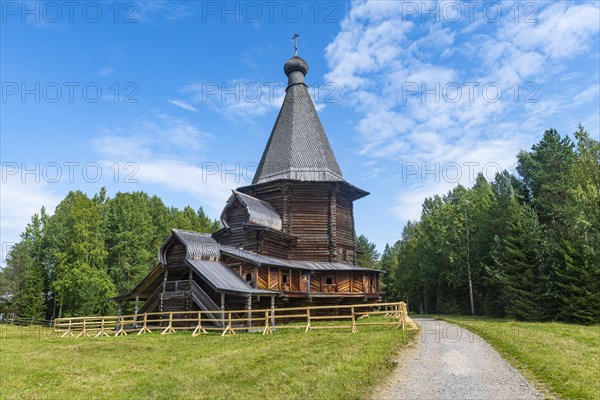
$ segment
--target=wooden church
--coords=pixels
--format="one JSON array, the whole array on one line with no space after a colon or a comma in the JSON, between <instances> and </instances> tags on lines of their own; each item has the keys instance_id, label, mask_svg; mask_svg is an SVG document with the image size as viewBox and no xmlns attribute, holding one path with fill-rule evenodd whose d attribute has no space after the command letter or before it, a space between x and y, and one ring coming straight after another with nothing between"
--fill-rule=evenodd
<instances>
[{"instance_id":1,"label":"wooden church","mask_svg":"<svg viewBox=\"0 0 600 400\"><path fill-rule=\"evenodd\" d=\"M159 263L131 292L114 298L118 302L136 300L136 312L183 310L208 310L339 304L380 301L380 271L356 266L355 232L353 202L369 194L345 181L304 81L309 65L296 54L283 65L288 81L285 97L252 183L233 191L221 214L222 229L212 235L175 229L159 250Z\"/></svg>"}]
</instances>

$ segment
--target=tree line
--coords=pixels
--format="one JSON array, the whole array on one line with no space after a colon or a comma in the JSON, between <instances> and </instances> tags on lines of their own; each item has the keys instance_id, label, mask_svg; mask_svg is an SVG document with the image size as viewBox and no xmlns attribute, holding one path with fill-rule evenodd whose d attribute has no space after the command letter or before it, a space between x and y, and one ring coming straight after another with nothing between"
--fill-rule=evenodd
<instances>
[{"instance_id":1,"label":"tree line","mask_svg":"<svg viewBox=\"0 0 600 400\"><path fill-rule=\"evenodd\" d=\"M16 312L19 316L33 318L49 318L61 316L106 315L115 312L115 305L108 300L115 295L129 292L150 270L157 262L157 250L170 233L171 227L204 232L213 232L220 228L220 223L207 217L201 207L198 211L187 205L183 210L166 206L158 196L151 196L143 192L119 193L110 199L103 188L91 198L80 191L72 191L58 205L53 215L49 215L44 208L33 216L21 236L21 240L11 248L6 258L6 266L0 273L0 295L3 299L1 312Z\"/></svg>"},{"instance_id":2,"label":"tree line","mask_svg":"<svg viewBox=\"0 0 600 400\"><path fill-rule=\"evenodd\" d=\"M600 323L600 142L594 139L580 126L573 141L569 136L562 136L554 129L547 130L540 141L529 150L518 153L517 175L502 171L490 183L480 174L471 188L458 186L445 195L424 199L420 221L406 223L400 240L384 249L380 260L387 300L406 300L413 311L424 313L452 313L475 314L535 321L558 320L581 323Z\"/></svg>"}]
</instances>

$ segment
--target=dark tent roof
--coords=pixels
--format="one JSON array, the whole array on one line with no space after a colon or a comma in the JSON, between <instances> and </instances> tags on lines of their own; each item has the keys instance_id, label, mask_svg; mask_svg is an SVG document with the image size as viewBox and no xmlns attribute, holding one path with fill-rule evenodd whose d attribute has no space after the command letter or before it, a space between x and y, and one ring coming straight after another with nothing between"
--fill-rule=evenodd
<instances>
[{"instance_id":1,"label":"dark tent roof","mask_svg":"<svg viewBox=\"0 0 600 400\"><path fill-rule=\"evenodd\" d=\"M342 173L332 150L304 81L304 76L309 68L303 60L296 56L286 62L285 70L289 83L283 103L260 162L252 183L257 184L282 179L305 181L343 181Z\"/></svg>"}]
</instances>

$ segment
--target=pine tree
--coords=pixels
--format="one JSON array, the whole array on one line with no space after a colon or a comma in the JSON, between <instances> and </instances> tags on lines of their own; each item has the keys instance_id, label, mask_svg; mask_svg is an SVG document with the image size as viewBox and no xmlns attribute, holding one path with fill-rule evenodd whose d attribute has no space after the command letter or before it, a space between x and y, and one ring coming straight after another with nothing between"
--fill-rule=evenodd
<instances>
[{"instance_id":1,"label":"pine tree","mask_svg":"<svg viewBox=\"0 0 600 400\"><path fill-rule=\"evenodd\" d=\"M379 252L377 252L375 244L369 241L367 237L363 235L359 235L356 239L355 245L357 255L356 264L357 265L364 268L369 268L373 269L378 267Z\"/></svg>"},{"instance_id":2,"label":"pine tree","mask_svg":"<svg viewBox=\"0 0 600 400\"><path fill-rule=\"evenodd\" d=\"M398 292L396 273L398 273L398 255L396 250L395 252L395 247L390 247L387 243L379 261L379 266L384 272L381 277L382 285L382 290L385 294L385 301L400 301L400 296Z\"/></svg>"},{"instance_id":3,"label":"pine tree","mask_svg":"<svg viewBox=\"0 0 600 400\"><path fill-rule=\"evenodd\" d=\"M542 289L539 284L543 280L540 274L542 273L540 252L541 238L541 230L535 212L528 206L519 205L515 200L511 206L511 219L509 223L507 235L503 240L504 254L499 260L500 279L507 299L506 313L509 317L521 320L543 320L545 315L542 303L543 299Z\"/></svg>"}]
</instances>

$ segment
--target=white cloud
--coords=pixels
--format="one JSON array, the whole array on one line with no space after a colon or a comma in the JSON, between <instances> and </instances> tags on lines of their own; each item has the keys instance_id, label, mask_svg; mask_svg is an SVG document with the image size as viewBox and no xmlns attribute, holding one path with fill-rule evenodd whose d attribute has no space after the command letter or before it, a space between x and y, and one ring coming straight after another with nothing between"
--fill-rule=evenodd
<instances>
[{"instance_id":1,"label":"white cloud","mask_svg":"<svg viewBox=\"0 0 600 400\"><path fill-rule=\"evenodd\" d=\"M109 77L113 75L115 71L115 69L111 66L106 66L102 68L101 68L99 72L100 75L104 77Z\"/></svg>"},{"instance_id":2,"label":"white cloud","mask_svg":"<svg viewBox=\"0 0 600 400\"><path fill-rule=\"evenodd\" d=\"M204 141L212 136L202 131L186 120L175 118L165 114L158 114L158 118L151 118L147 120L137 120L117 128L107 128L91 141L92 148L102 157L101 165L107 170L112 169L114 165L136 164L133 180L143 186L159 187L156 191L167 190L168 192L185 194L193 197L213 215L218 215L230 193L231 188L247 184L251 170L246 171L244 165L230 165L217 160L208 160L202 156L207 153Z\"/></svg>"},{"instance_id":3,"label":"white cloud","mask_svg":"<svg viewBox=\"0 0 600 400\"><path fill-rule=\"evenodd\" d=\"M183 88L182 92L189 94L195 103L206 105L212 110L230 119L248 122L257 117L263 116L280 108L285 94L285 84L259 82L239 79L225 82L199 82L190 84Z\"/></svg>"},{"instance_id":4,"label":"white cloud","mask_svg":"<svg viewBox=\"0 0 600 400\"><path fill-rule=\"evenodd\" d=\"M98 153L115 158L134 160L143 159L152 157L154 148L160 148L163 154L174 153L185 155L192 151L197 151L205 148L207 142L212 138L211 134L203 131L184 119L178 118L162 113L155 113L153 118L142 120L134 120L114 127L106 128L97 136L91 140L91 145Z\"/></svg>"},{"instance_id":5,"label":"white cloud","mask_svg":"<svg viewBox=\"0 0 600 400\"><path fill-rule=\"evenodd\" d=\"M540 51L545 55L551 58L568 58L589 48L589 39L591 35L597 34L600 28L600 10L597 3L586 3L580 4L561 1L544 8L537 17L539 23L527 23L507 24L501 32L501 38L526 51Z\"/></svg>"},{"instance_id":6,"label":"white cloud","mask_svg":"<svg viewBox=\"0 0 600 400\"><path fill-rule=\"evenodd\" d=\"M512 14L496 24L477 22L469 24L420 23L407 21L402 15L402 2L363 1L352 3L352 8L341 23L339 32L324 51L329 69L326 79L340 84L347 103L361 116L356 131L360 146L358 153L375 161L364 174L371 175L386 165L392 169L402 163L411 162L429 166L478 162L477 172L490 165L499 165L503 168L513 167L518 150L529 147L534 136L548 128L547 124L573 105L594 100L598 92L598 85L581 85L581 80L565 63L594 49L599 30L599 13L597 4L561 2L557 3L537 3L539 24L531 24L513 21ZM437 181L423 183L418 180L406 184L392 210L403 221L418 218L423 197L448 191L457 182ZM570 87L582 86L576 93L542 92L540 88L544 83L552 83L561 79L571 79ZM453 100L454 91L443 92L445 85L451 89L458 86L462 97ZM475 82L474 97L470 96L466 82ZM500 86L502 98L494 99L496 85ZM528 81L538 85L533 88L524 86ZM514 95L514 84L518 84L519 96ZM493 178L494 171L488 167L489 179ZM461 180L467 187L474 182ZM406 85L417 83L417 90ZM529 103L523 101L531 98L536 101Z\"/></svg>"},{"instance_id":7,"label":"white cloud","mask_svg":"<svg viewBox=\"0 0 600 400\"><path fill-rule=\"evenodd\" d=\"M40 174L33 175L31 174L24 175L20 167L16 170L5 165L1 165L2 179L0 193L0 202L1 228L0 232L3 252L4 253L11 243L18 242L23 231L34 213L39 213L42 206L44 206L49 214L52 214L56 206L62 198L53 191L53 183L46 182ZM6 254L2 254L2 263ZM28 170L32 166L27 166Z\"/></svg>"},{"instance_id":8,"label":"white cloud","mask_svg":"<svg viewBox=\"0 0 600 400\"><path fill-rule=\"evenodd\" d=\"M197 108L181 100L173 99L169 99L168 102L182 109L189 111L196 112L198 111Z\"/></svg>"}]
</instances>

